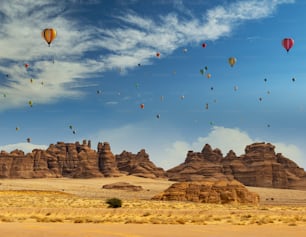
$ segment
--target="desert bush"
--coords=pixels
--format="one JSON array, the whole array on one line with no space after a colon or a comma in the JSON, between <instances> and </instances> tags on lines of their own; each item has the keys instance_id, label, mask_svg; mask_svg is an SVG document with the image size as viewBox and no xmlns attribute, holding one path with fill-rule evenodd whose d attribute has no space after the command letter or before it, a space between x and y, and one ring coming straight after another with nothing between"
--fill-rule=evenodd
<instances>
[{"instance_id":1,"label":"desert bush","mask_svg":"<svg viewBox=\"0 0 306 237\"><path fill-rule=\"evenodd\" d=\"M115 198L111 198L107 200L106 199L106 204L108 204L108 207L111 208L118 208L122 206L122 202L121 199Z\"/></svg>"}]
</instances>

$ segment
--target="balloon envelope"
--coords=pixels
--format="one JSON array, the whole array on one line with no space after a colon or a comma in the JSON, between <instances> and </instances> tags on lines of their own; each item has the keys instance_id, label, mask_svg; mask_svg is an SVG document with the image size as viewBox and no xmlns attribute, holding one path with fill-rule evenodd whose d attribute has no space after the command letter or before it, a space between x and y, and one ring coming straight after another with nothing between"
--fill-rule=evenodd
<instances>
[{"instance_id":1,"label":"balloon envelope","mask_svg":"<svg viewBox=\"0 0 306 237\"><path fill-rule=\"evenodd\" d=\"M42 31L42 36L48 44L50 47L50 45L54 39L55 39L57 34L55 29L51 28L47 28Z\"/></svg>"},{"instance_id":2,"label":"balloon envelope","mask_svg":"<svg viewBox=\"0 0 306 237\"><path fill-rule=\"evenodd\" d=\"M231 67L233 67L237 60L235 57L230 57L228 60L229 63Z\"/></svg>"},{"instance_id":3,"label":"balloon envelope","mask_svg":"<svg viewBox=\"0 0 306 237\"><path fill-rule=\"evenodd\" d=\"M293 46L294 44L294 40L291 38L284 38L282 41L282 45L286 50L288 53L289 51Z\"/></svg>"}]
</instances>

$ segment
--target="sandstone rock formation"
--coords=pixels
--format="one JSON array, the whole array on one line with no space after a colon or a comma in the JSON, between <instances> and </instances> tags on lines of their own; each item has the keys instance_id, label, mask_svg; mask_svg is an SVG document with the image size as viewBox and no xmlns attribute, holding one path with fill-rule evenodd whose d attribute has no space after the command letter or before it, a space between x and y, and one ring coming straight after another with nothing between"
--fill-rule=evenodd
<instances>
[{"instance_id":1,"label":"sandstone rock formation","mask_svg":"<svg viewBox=\"0 0 306 237\"><path fill-rule=\"evenodd\" d=\"M115 156L111 151L110 145L106 142L97 144L97 151L91 149L91 141L84 140L81 145L79 142L71 143L58 142L49 146L46 150L39 149L35 149L31 152L27 154L20 150L15 150L9 153L4 151L0 151L0 178L37 178L60 177L81 178L104 177L116 177L127 173L131 175L135 175L145 177L156 178L165 177L165 170L158 168L149 160L148 154L143 150L136 155L128 152L124 152L120 155ZM117 158L119 163L119 169L117 163Z\"/></svg>"},{"instance_id":2,"label":"sandstone rock formation","mask_svg":"<svg viewBox=\"0 0 306 237\"><path fill-rule=\"evenodd\" d=\"M235 179L248 186L283 188L293 188L306 189L306 172L295 163L282 155L281 153L276 154L274 150L275 148L272 144L263 142L249 145L245 148L245 154L239 157L232 151L229 151L225 158L218 149L213 150L207 143L201 152L197 152L189 151L184 163L167 171L167 174L170 180L177 181L219 180L231 180Z\"/></svg>"},{"instance_id":3,"label":"sandstone rock formation","mask_svg":"<svg viewBox=\"0 0 306 237\"><path fill-rule=\"evenodd\" d=\"M107 184L102 186L103 189L115 189L119 190L136 191L141 191L143 190L142 186L138 186L130 184L126 182L116 182L118 183Z\"/></svg>"},{"instance_id":4,"label":"sandstone rock formation","mask_svg":"<svg viewBox=\"0 0 306 237\"><path fill-rule=\"evenodd\" d=\"M105 142L103 143L98 143L99 164L99 167L100 171L105 175L103 176L109 177L120 176L120 173L117 167L116 159L112 152L111 151L109 143Z\"/></svg>"},{"instance_id":5,"label":"sandstone rock formation","mask_svg":"<svg viewBox=\"0 0 306 237\"><path fill-rule=\"evenodd\" d=\"M131 175L148 178L164 178L166 177L165 172L162 168L156 167L154 163L149 160L149 156L144 149L141 149L137 154L133 154L130 152L124 151L119 155L116 156L117 165L119 170L124 173Z\"/></svg>"},{"instance_id":6,"label":"sandstone rock formation","mask_svg":"<svg viewBox=\"0 0 306 237\"><path fill-rule=\"evenodd\" d=\"M230 204L259 204L259 195L255 193L248 191L246 187L242 184L236 180L230 181L226 181L200 181L173 183L168 189L152 198L153 200L186 201L205 203Z\"/></svg>"}]
</instances>

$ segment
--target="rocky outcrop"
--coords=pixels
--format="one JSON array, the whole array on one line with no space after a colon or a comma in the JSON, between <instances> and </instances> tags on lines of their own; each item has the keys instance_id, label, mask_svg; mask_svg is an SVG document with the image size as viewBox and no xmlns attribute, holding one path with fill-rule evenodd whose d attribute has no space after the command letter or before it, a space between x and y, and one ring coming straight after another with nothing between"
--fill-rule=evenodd
<instances>
[{"instance_id":1,"label":"rocky outcrop","mask_svg":"<svg viewBox=\"0 0 306 237\"><path fill-rule=\"evenodd\" d=\"M161 168L157 167L154 163L149 160L149 156L144 149L142 149L136 154L132 154L131 152L123 151L120 155L116 155L117 166L120 171L126 174L131 175L148 178L165 178L166 176L165 171Z\"/></svg>"},{"instance_id":2,"label":"rocky outcrop","mask_svg":"<svg viewBox=\"0 0 306 237\"><path fill-rule=\"evenodd\" d=\"M103 189L114 189L118 190L135 191L141 191L143 190L142 186L138 186L130 184L126 182L116 182L118 183L107 184L102 186Z\"/></svg>"},{"instance_id":3,"label":"rocky outcrop","mask_svg":"<svg viewBox=\"0 0 306 237\"><path fill-rule=\"evenodd\" d=\"M248 191L246 187L242 184L236 180L230 181L226 181L203 181L185 182L175 183L171 185L168 189L152 198L154 200L179 201L188 201L204 203L231 204L259 204L259 195L255 193Z\"/></svg>"},{"instance_id":4,"label":"rocky outcrop","mask_svg":"<svg viewBox=\"0 0 306 237\"><path fill-rule=\"evenodd\" d=\"M131 153L123 158L114 155L111 151L110 145L106 142L102 143L98 143L97 151L91 149L91 142L84 140L81 145L79 142L71 143L57 142L56 144L52 144L45 150L39 149L35 149L31 152L27 154L19 150L15 150L9 153L1 150L0 157L0 178L37 178L60 177L81 178L104 177L115 177L127 173L118 169L116 157L121 161L120 168L123 160L128 164L128 159L129 157L133 160L129 164L133 164L133 168L129 169L129 174L133 175L134 173L138 176L154 178L159 177L165 177L165 171L160 168L158 168L149 160L149 156L143 151L141 151L136 155Z\"/></svg>"},{"instance_id":5,"label":"rocky outcrop","mask_svg":"<svg viewBox=\"0 0 306 237\"><path fill-rule=\"evenodd\" d=\"M111 151L109 143L105 142L103 143L98 143L99 164L99 167L100 171L105 175L103 176L109 177L120 176L120 173L117 167L116 159L114 155Z\"/></svg>"},{"instance_id":6,"label":"rocky outcrop","mask_svg":"<svg viewBox=\"0 0 306 237\"><path fill-rule=\"evenodd\" d=\"M201 152L197 152L189 151L184 163L167 171L167 174L170 180L175 181L188 181L211 180L231 180L235 179L248 186L283 188L293 188L306 189L306 172L295 163L282 155L281 153L276 154L272 144L263 142L259 143L256 143L246 146L244 155L237 157L234 151L229 151L224 158L218 149L213 150L207 143Z\"/></svg>"}]
</instances>

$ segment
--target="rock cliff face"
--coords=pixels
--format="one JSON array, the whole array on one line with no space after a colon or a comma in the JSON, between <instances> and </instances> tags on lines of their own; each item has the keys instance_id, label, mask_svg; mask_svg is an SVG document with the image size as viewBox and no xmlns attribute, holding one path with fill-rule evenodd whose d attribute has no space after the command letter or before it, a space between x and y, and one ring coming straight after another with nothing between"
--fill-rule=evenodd
<instances>
[{"instance_id":1,"label":"rock cliff face","mask_svg":"<svg viewBox=\"0 0 306 237\"><path fill-rule=\"evenodd\" d=\"M245 154L239 157L232 151L229 151L225 158L218 149L213 150L207 143L201 152L197 152L189 151L186 159L184 163L167 171L167 174L170 180L177 181L219 180L231 180L235 179L248 186L283 188L291 188L306 189L306 172L295 163L279 153L277 155L274 150L275 148L271 143L255 143L245 147Z\"/></svg>"},{"instance_id":2,"label":"rock cliff face","mask_svg":"<svg viewBox=\"0 0 306 237\"><path fill-rule=\"evenodd\" d=\"M81 145L79 142L71 143L58 142L55 144L51 144L46 150L34 149L31 153L25 154L23 151L15 150L9 153L1 150L0 157L0 178L37 178L60 177L82 178L103 177L113 177L122 175L124 173L117 166L117 159L119 160L120 168L123 160L127 163L129 163L128 158L132 159L131 163L134 164L133 169L129 170L128 174L133 175L134 173L139 176L155 178L160 177L165 177L165 170L158 168L149 160L149 156L145 152L141 151L136 155L129 153L128 157L121 158L121 155L116 156L112 153L109 143L98 143L97 151L91 149L91 142L84 140Z\"/></svg>"},{"instance_id":3,"label":"rock cliff face","mask_svg":"<svg viewBox=\"0 0 306 237\"><path fill-rule=\"evenodd\" d=\"M124 151L119 155L116 156L116 160L117 162L118 168L120 171L129 175L132 174L135 176L143 177L148 178L164 178L166 177L165 172L162 168L157 167L149 160L149 156L145 151L143 148L141 151L136 154L132 154L131 152Z\"/></svg>"},{"instance_id":4,"label":"rock cliff face","mask_svg":"<svg viewBox=\"0 0 306 237\"><path fill-rule=\"evenodd\" d=\"M180 201L189 201L205 203L230 204L236 204L240 203L245 204L259 204L259 195L248 191L246 187L242 184L235 180L231 181L221 181L200 181L173 183L168 189L152 198L153 200Z\"/></svg>"}]
</instances>

